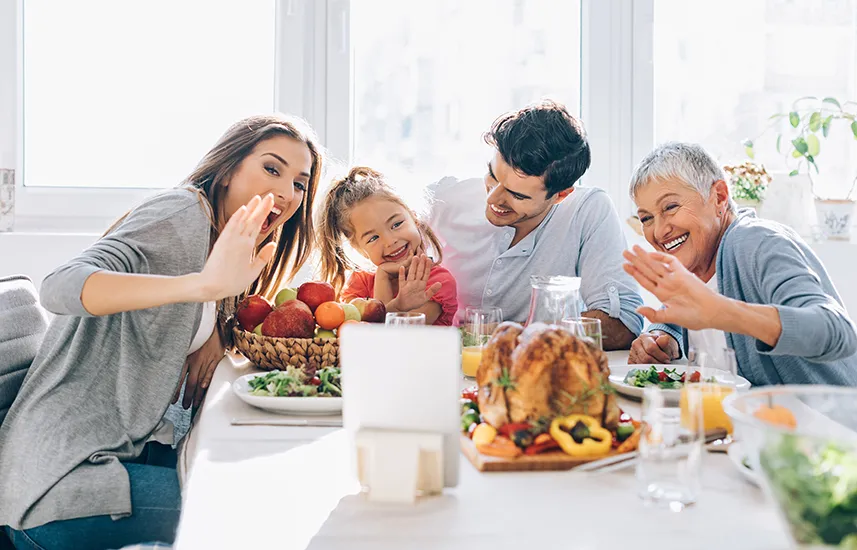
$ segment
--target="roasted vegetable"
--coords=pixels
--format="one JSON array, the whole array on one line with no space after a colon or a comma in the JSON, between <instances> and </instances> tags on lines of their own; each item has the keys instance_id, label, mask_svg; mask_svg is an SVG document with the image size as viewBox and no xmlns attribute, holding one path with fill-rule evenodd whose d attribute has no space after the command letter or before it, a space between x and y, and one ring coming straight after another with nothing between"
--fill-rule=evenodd
<instances>
[{"instance_id":1,"label":"roasted vegetable","mask_svg":"<svg viewBox=\"0 0 857 550\"><path fill-rule=\"evenodd\" d=\"M493 442L497 435L497 430L489 424L485 423L480 423L473 432L471 438L476 445L486 445Z\"/></svg>"},{"instance_id":2,"label":"roasted vegetable","mask_svg":"<svg viewBox=\"0 0 857 550\"><path fill-rule=\"evenodd\" d=\"M589 457L606 455L611 450L613 434L601 426L595 418L584 415L570 415L563 417L558 417L551 422L550 434L565 452L571 456L584 457Z\"/></svg>"}]
</instances>

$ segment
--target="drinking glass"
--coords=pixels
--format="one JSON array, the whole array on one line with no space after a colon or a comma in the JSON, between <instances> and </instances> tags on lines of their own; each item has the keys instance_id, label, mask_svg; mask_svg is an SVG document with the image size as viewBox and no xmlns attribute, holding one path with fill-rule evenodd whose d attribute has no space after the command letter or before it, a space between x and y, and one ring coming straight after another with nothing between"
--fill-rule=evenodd
<instances>
[{"instance_id":1,"label":"drinking glass","mask_svg":"<svg viewBox=\"0 0 857 550\"><path fill-rule=\"evenodd\" d=\"M385 324L389 326L416 325L425 325L425 316L423 313L409 312L387 312L385 320Z\"/></svg>"},{"instance_id":2,"label":"drinking glass","mask_svg":"<svg viewBox=\"0 0 857 550\"><path fill-rule=\"evenodd\" d=\"M465 377L475 377L481 360L483 348L490 338L496 328L502 321L502 310L498 307L488 307L484 308L474 307L467 307L465 313L464 336L462 350L462 371Z\"/></svg>"},{"instance_id":3,"label":"drinking glass","mask_svg":"<svg viewBox=\"0 0 857 550\"><path fill-rule=\"evenodd\" d=\"M725 429L731 438L733 427L731 420L725 412L722 405L723 400L735 391L737 378L737 363L734 351L727 348L717 350L697 351L693 364L687 365L686 378L687 383L682 390L681 399L686 399L686 390L691 387L697 388L702 396L703 425L705 430Z\"/></svg>"},{"instance_id":4,"label":"drinking glass","mask_svg":"<svg viewBox=\"0 0 857 550\"><path fill-rule=\"evenodd\" d=\"M603 350L601 321L598 319L583 317L575 317L573 318L564 318L561 323L561 326L575 336L585 341L599 350Z\"/></svg>"},{"instance_id":5,"label":"drinking glass","mask_svg":"<svg viewBox=\"0 0 857 550\"><path fill-rule=\"evenodd\" d=\"M691 390L679 406L667 398L667 394L660 387L652 385L643 388L642 415L642 432L639 444L639 457L636 469L636 477L639 495L646 504L678 511L697 501L700 490L700 477L704 435L700 392Z\"/></svg>"}]
</instances>

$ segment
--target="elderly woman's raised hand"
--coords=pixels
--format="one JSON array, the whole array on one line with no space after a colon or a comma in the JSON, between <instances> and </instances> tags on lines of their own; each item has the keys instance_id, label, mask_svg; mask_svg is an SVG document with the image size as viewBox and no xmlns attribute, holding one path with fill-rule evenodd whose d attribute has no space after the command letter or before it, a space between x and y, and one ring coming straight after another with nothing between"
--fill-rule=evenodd
<instances>
[{"instance_id":1,"label":"elderly woman's raised hand","mask_svg":"<svg viewBox=\"0 0 857 550\"><path fill-rule=\"evenodd\" d=\"M641 286L656 296L663 305L663 309L658 310L648 307L639 307L638 312L654 323L673 323L690 330L699 330L718 326L716 320L726 299L709 288L695 275L689 271L673 256L657 252L648 252L638 246L634 246L633 250L626 250L623 254L628 263L622 265L626 272L635 278Z\"/></svg>"}]
</instances>

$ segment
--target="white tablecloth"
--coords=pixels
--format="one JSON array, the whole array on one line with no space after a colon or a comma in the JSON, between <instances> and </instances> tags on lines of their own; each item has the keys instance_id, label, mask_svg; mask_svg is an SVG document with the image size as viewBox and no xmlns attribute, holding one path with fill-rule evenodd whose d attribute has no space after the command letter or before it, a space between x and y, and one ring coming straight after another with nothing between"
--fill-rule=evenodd
<instances>
[{"instance_id":1,"label":"white tablecloth","mask_svg":"<svg viewBox=\"0 0 857 550\"><path fill-rule=\"evenodd\" d=\"M759 489L747 484L722 452L705 456L703 492L698 503L680 513L644 507L636 495L633 469L602 475L570 472L480 473L462 456L459 487L446 490L443 496L425 499L412 506L382 505L366 502L349 470L346 437L341 429L301 428L229 425L231 418L267 414L248 407L230 392L233 379L252 370L228 357L219 365L188 447L191 470L186 488L183 514L175 547L179 550L295 548L326 549L393 549L428 548L473 549L634 548L680 549L699 548L770 549L788 547L785 529ZM611 362L623 362L626 354L610 353ZM621 403L627 411L635 404Z\"/></svg>"}]
</instances>

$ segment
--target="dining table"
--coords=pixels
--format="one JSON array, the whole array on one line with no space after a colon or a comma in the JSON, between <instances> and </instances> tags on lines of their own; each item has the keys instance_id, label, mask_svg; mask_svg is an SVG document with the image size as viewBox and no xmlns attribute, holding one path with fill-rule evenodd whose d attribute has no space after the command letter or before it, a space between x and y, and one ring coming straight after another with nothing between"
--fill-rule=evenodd
<instances>
[{"instance_id":1,"label":"dining table","mask_svg":"<svg viewBox=\"0 0 857 550\"><path fill-rule=\"evenodd\" d=\"M760 489L747 481L724 453L707 452L703 460L702 489L697 502L679 512L645 505L637 494L634 468L606 473L566 471L532 472L479 472L461 454L458 485L438 495L418 498L414 504L387 504L368 501L351 468L349 435L341 428L272 426L264 423L280 416L249 406L232 393L232 384L239 377L259 370L239 356L229 354L219 363L184 449L183 509L174 550L222 549L462 549L621 549L788 549L790 540L775 508ZM640 403L620 397L621 408L639 419ZM627 364L628 352L607 352L610 365ZM232 425L235 419L251 425Z\"/></svg>"}]
</instances>

